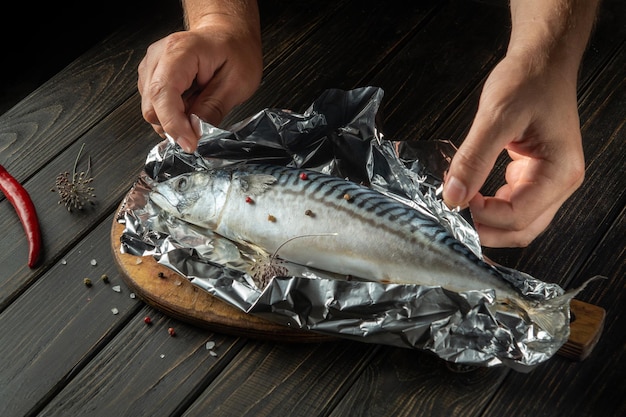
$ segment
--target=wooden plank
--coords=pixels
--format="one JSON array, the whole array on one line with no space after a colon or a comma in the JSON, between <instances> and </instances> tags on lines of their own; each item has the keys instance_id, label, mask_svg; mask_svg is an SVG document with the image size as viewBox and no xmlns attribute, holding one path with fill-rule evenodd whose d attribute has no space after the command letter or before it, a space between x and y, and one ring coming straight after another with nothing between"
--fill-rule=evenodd
<instances>
[{"instance_id":1,"label":"wooden plank","mask_svg":"<svg viewBox=\"0 0 626 417\"><path fill-rule=\"evenodd\" d=\"M5 42L3 50L3 74L0 80L0 114L4 113L35 90L74 60L110 34L124 25L131 24L136 27L138 23L157 10L163 10L164 6L170 9L177 6L169 0L136 0L132 2L121 0L110 0L95 12L84 2L77 0L67 0L62 2L39 2L35 5L25 2L15 2L0 29L0 37L11 41ZM32 30L25 30L24 21L19 16L28 16L28 26ZM19 33L19 41L15 36Z\"/></svg>"},{"instance_id":2,"label":"wooden plank","mask_svg":"<svg viewBox=\"0 0 626 417\"><path fill-rule=\"evenodd\" d=\"M406 3L383 3L372 0L362 1L347 1L345 7L333 14L329 14L295 51L276 64L265 77L260 87L251 99L229 114L221 125L227 127L269 107L286 108L302 113L326 88L339 88L350 89L358 86L362 79L379 65L411 36L415 28L420 26L440 6L438 1L425 1Z\"/></svg>"},{"instance_id":3,"label":"wooden plank","mask_svg":"<svg viewBox=\"0 0 626 417\"><path fill-rule=\"evenodd\" d=\"M363 365L368 362L378 346L346 341L339 341L322 344L306 344L256 343L247 345L186 412L186 416L204 416L211 415L248 417L277 416L326 416L343 393L344 387L351 385L352 381L360 375Z\"/></svg>"},{"instance_id":4,"label":"wooden plank","mask_svg":"<svg viewBox=\"0 0 626 417\"><path fill-rule=\"evenodd\" d=\"M129 297L129 292L115 269L108 246L101 243L108 242L109 224L103 224L64 256L66 263L58 262L22 297L0 314L0 415L7 416L27 415L29 411L40 407L76 370L81 368L141 307L140 301ZM92 287L87 287L82 280L88 276L93 282ZM110 282L106 284L100 280L101 274L108 274ZM118 284L121 292L117 293L112 288ZM91 259L96 259L97 266L91 265ZM113 308L118 310L117 315L112 312Z\"/></svg>"},{"instance_id":5,"label":"wooden plank","mask_svg":"<svg viewBox=\"0 0 626 417\"><path fill-rule=\"evenodd\" d=\"M381 112L382 118L381 128L388 138L398 140L440 139L432 133L466 98L469 93L479 84L504 54L508 42L510 21L508 9L475 2L452 1L392 58L386 61L386 66L371 78L360 82L380 86L386 91Z\"/></svg>"},{"instance_id":6,"label":"wooden plank","mask_svg":"<svg viewBox=\"0 0 626 417\"><path fill-rule=\"evenodd\" d=\"M287 2L280 0L265 0L259 3L259 10L261 21L264 67L264 74L271 72L276 65L285 59L296 50L315 32L322 22L330 16L339 13L346 2L345 0L325 0L313 2L301 0Z\"/></svg>"},{"instance_id":7,"label":"wooden plank","mask_svg":"<svg viewBox=\"0 0 626 417\"><path fill-rule=\"evenodd\" d=\"M119 416L123 415L146 416L164 416L179 415L205 387L209 385L245 344L244 340L200 330L196 327L180 322L155 311L149 307L143 307L131 320L90 362L88 366L75 372L76 376L41 410L42 414L52 416ZM142 321L145 315L152 317L152 324L148 326ZM171 337L168 332L168 328L174 328L175 336ZM211 350L206 347L208 342L216 344Z\"/></svg>"},{"instance_id":8,"label":"wooden plank","mask_svg":"<svg viewBox=\"0 0 626 417\"><path fill-rule=\"evenodd\" d=\"M462 368L453 367L427 353L397 348L385 347L378 351L374 359L365 370L363 374L349 390L331 416L357 415L362 416L414 416L418 415L431 416L477 416L489 402L492 396L510 370L502 368L466 368L467 372Z\"/></svg>"}]
</instances>

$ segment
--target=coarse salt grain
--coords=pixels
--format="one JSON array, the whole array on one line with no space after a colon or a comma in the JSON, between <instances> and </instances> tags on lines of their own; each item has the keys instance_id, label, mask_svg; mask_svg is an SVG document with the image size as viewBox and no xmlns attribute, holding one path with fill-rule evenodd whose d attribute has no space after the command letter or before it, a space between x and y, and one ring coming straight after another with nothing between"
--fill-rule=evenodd
<instances>
[{"instance_id":1,"label":"coarse salt grain","mask_svg":"<svg viewBox=\"0 0 626 417\"><path fill-rule=\"evenodd\" d=\"M216 344L214 341L208 341L205 346L207 350L210 350L214 348Z\"/></svg>"},{"instance_id":2,"label":"coarse salt grain","mask_svg":"<svg viewBox=\"0 0 626 417\"><path fill-rule=\"evenodd\" d=\"M121 292L121 287L118 285L114 286L113 285L112 290L119 293Z\"/></svg>"},{"instance_id":3,"label":"coarse salt grain","mask_svg":"<svg viewBox=\"0 0 626 417\"><path fill-rule=\"evenodd\" d=\"M97 263L96 259L92 259L90 262L90 263L92 266L96 266L97 264Z\"/></svg>"},{"instance_id":4,"label":"coarse salt grain","mask_svg":"<svg viewBox=\"0 0 626 417\"><path fill-rule=\"evenodd\" d=\"M111 310L114 315L117 315L119 312L120 311L116 308L112 308Z\"/></svg>"}]
</instances>

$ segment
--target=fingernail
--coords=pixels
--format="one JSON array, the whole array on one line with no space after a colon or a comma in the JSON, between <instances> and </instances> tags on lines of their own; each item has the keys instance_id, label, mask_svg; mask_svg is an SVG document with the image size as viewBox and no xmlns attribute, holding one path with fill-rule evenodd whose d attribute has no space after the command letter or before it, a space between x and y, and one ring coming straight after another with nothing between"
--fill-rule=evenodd
<instances>
[{"instance_id":1,"label":"fingernail","mask_svg":"<svg viewBox=\"0 0 626 417\"><path fill-rule=\"evenodd\" d=\"M193 150L191 145L188 140L187 140L184 138L178 138L176 142L177 142L186 153L193 153Z\"/></svg>"},{"instance_id":2,"label":"fingernail","mask_svg":"<svg viewBox=\"0 0 626 417\"><path fill-rule=\"evenodd\" d=\"M443 193L444 199L448 204L455 206L460 205L464 203L467 195L467 188L460 180L453 176L450 176L444 185L444 189Z\"/></svg>"}]
</instances>

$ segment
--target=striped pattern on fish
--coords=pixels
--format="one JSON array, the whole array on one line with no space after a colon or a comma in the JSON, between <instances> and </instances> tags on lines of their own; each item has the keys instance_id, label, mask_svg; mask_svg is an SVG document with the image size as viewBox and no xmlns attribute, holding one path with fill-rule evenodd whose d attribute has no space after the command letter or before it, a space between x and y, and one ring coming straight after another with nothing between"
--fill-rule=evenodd
<instances>
[{"instance_id":1,"label":"striped pattern on fish","mask_svg":"<svg viewBox=\"0 0 626 417\"><path fill-rule=\"evenodd\" d=\"M532 317L530 302L503 278L503 272L483 261L445 229L433 215L413 208L367 187L336 177L312 171L280 166L251 164L183 174L154 186L149 198L158 206L175 217L210 230L233 241L252 245L288 261L339 274L382 282L438 286L455 292L494 289L498 302L517 308L523 308ZM557 317L538 317L539 322L555 331L567 325L567 314ZM558 308L569 301L570 297L556 303Z\"/></svg>"}]
</instances>

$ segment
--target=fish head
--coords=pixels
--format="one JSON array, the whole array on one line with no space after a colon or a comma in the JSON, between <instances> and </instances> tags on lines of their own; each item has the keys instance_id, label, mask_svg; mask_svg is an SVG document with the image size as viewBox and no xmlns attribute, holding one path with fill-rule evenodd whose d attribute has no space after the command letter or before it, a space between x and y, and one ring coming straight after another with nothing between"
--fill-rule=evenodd
<instances>
[{"instance_id":1,"label":"fish head","mask_svg":"<svg viewBox=\"0 0 626 417\"><path fill-rule=\"evenodd\" d=\"M230 176L223 171L201 171L182 174L157 184L152 189L150 193L150 200L163 211L185 222L214 230L224 206L230 183Z\"/></svg>"}]
</instances>

